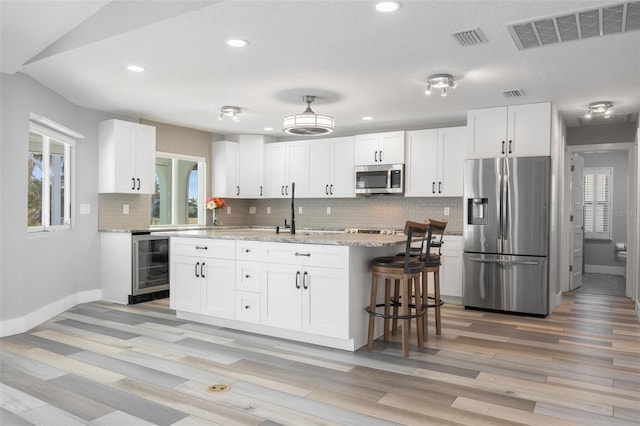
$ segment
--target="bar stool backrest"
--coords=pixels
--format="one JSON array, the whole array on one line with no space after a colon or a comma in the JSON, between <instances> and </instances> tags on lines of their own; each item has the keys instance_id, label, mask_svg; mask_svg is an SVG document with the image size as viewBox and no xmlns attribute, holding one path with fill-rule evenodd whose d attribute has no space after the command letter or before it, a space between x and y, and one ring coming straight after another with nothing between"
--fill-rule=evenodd
<instances>
[{"instance_id":1,"label":"bar stool backrest","mask_svg":"<svg viewBox=\"0 0 640 426\"><path fill-rule=\"evenodd\" d=\"M404 228L404 233L407 237L406 245L404 255L404 268L405 274L409 269L409 263L413 258L415 262L415 257L412 258L412 245L420 244L420 251L421 255L420 260L423 261L422 254L425 240L429 232L429 224L410 221L406 221Z\"/></svg>"},{"instance_id":2,"label":"bar stool backrest","mask_svg":"<svg viewBox=\"0 0 640 426\"><path fill-rule=\"evenodd\" d=\"M424 222L428 225L428 230L426 240L426 252L427 254L425 260L426 266L439 266L440 264L441 249L443 242L443 237L448 221L441 221L433 219L428 219Z\"/></svg>"}]
</instances>

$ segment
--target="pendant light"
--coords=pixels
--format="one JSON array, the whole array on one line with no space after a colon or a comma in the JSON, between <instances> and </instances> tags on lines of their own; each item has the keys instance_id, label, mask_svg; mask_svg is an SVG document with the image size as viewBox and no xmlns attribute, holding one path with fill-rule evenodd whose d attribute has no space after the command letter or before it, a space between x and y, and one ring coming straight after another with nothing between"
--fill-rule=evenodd
<instances>
[{"instance_id":1,"label":"pendant light","mask_svg":"<svg viewBox=\"0 0 640 426\"><path fill-rule=\"evenodd\" d=\"M287 116L283 120L283 131L289 134L300 136L314 136L325 135L333 132L334 128L334 120L331 116L315 114L313 110L311 109L310 104L315 101L315 96L309 95L302 96L303 101L307 103L307 109L301 114Z\"/></svg>"}]
</instances>

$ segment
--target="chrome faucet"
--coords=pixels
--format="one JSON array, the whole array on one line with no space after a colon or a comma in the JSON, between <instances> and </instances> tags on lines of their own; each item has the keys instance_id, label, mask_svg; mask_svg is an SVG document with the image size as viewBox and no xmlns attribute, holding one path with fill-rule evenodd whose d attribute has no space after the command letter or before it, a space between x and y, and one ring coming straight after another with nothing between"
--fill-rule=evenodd
<instances>
[{"instance_id":1,"label":"chrome faucet","mask_svg":"<svg viewBox=\"0 0 640 426\"><path fill-rule=\"evenodd\" d=\"M290 225L287 224L287 220L285 217L284 224L284 228L286 229L290 229L290 234L295 234L295 182L292 182L291 185L292 196L291 197L291 220Z\"/></svg>"}]
</instances>

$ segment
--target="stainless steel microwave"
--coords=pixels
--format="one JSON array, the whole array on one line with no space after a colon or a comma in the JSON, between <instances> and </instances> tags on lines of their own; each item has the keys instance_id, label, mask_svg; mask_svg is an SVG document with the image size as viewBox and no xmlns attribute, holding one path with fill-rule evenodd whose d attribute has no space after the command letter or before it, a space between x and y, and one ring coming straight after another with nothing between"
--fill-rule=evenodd
<instances>
[{"instance_id":1,"label":"stainless steel microwave","mask_svg":"<svg viewBox=\"0 0 640 426\"><path fill-rule=\"evenodd\" d=\"M355 194L402 194L404 191L404 164L390 164L386 165L377 165L355 166Z\"/></svg>"}]
</instances>

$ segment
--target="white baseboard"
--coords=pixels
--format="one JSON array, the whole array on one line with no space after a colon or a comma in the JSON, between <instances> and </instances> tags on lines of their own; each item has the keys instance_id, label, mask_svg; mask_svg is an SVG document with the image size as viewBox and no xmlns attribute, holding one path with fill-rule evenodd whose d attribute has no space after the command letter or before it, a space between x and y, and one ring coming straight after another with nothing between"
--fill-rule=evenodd
<instances>
[{"instance_id":1,"label":"white baseboard","mask_svg":"<svg viewBox=\"0 0 640 426\"><path fill-rule=\"evenodd\" d=\"M620 276L624 275L625 271L624 267L613 266L591 265L585 265L584 272L589 273L598 273L614 275L620 275Z\"/></svg>"},{"instance_id":2,"label":"white baseboard","mask_svg":"<svg viewBox=\"0 0 640 426\"><path fill-rule=\"evenodd\" d=\"M21 317L0 321L0 337L3 337L23 333L40 324L71 308L77 304L100 300L102 296L102 290L95 289L72 294L33 311Z\"/></svg>"}]
</instances>

